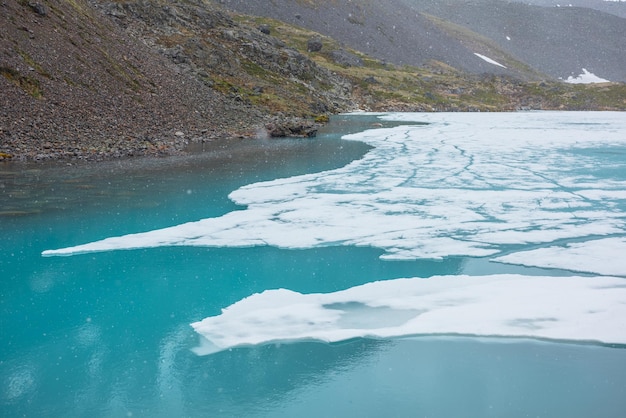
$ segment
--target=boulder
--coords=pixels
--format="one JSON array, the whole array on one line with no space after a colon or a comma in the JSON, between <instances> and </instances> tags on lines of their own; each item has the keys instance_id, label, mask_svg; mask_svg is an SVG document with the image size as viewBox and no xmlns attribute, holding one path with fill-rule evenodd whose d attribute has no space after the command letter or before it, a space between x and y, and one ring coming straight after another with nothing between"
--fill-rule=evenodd
<instances>
[{"instance_id":1,"label":"boulder","mask_svg":"<svg viewBox=\"0 0 626 418\"><path fill-rule=\"evenodd\" d=\"M276 119L266 124L265 127L269 136L274 138L281 137L302 137L307 138L316 137L320 124L306 119L298 118L289 118L287 119Z\"/></svg>"},{"instance_id":2,"label":"boulder","mask_svg":"<svg viewBox=\"0 0 626 418\"><path fill-rule=\"evenodd\" d=\"M338 49L340 50L335 50L330 52L330 56L333 61L338 64L347 67L362 67L364 64L362 59L356 55L350 52L343 49Z\"/></svg>"},{"instance_id":3,"label":"boulder","mask_svg":"<svg viewBox=\"0 0 626 418\"><path fill-rule=\"evenodd\" d=\"M307 42L307 50L310 52L317 52L321 51L323 46L322 41L320 37L315 36L315 37L310 38Z\"/></svg>"},{"instance_id":4,"label":"boulder","mask_svg":"<svg viewBox=\"0 0 626 418\"><path fill-rule=\"evenodd\" d=\"M28 5L34 12L40 16L45 17L47 14L47 8L43 5L41 3L35 2L29 2Z\"/></svg>"}]
</instances>

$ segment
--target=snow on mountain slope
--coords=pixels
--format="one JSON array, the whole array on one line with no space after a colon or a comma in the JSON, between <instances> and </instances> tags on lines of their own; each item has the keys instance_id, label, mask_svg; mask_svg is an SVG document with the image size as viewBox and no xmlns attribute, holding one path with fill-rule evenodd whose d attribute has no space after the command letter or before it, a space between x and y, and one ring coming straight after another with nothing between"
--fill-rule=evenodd
<instances>
[{"instance_id":1,"label":"snow on mountain slope","mask_svg":"<svg viewBox=\"0 0 626 418\"><path fill-rule=\"evenodd\" d=\"M343 1L326 0L310 3L292 0L276 0L269 2L238 0L223 0L222 5L235 11L274 18L311 29L339 40L348 46L392 63L423 66L434 60L471 73L507 74L522 78L543 78L565 79L583 74L583 68L603 79L626 82L626 55L623 51L626 35L626 20L615 15L581 7L543 7L497 0L477 0L472 2L411 0L390 0L383 3L363 0ZM474 53L486 56L507 68L500 67L484 60Z\"/></svg>"}]
</instances>

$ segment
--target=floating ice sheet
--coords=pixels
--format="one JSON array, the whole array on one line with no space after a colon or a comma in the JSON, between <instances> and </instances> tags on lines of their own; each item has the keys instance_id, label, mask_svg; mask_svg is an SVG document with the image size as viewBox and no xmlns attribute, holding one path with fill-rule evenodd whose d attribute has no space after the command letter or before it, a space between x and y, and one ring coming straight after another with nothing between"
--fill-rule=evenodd
<instances>
[{"instance_id":1,"label":"floating ice sheet","mask_svg":"<svg viewBox=\"0 0 626 418\"><path fill-rule=\"evenodd\" d=\"M308 340L335 342L359 337L386 338L420 335L454 335L525 337L624 344L626 340L626 279L606 277L547 277L508 275L488 276L443 276L426 279L402 279L374 282L329 294L302 294L283 289L265 291L242 300L223 310L221 315L207 318L191 325L202 337L202 344L194 350L201 355L214 353L231 347Z\"/></svg>"},{"instance_id":2,"label":"floating ice sheet","mask_svg":"<svg viewBox=\"0 0 626 418\"><path fill-rule=\"evenodd\" d=\"M167 246L228 246L239 247L263 245L298 249L332 245L373 246L384 250L383 259L403 259L498 255L508 244L541 246L569 240L583 241L609 235L625 236L626 182L626 118L621 112L525 112L521 113L409 113L381 114L382 119L406 122L406 126L376 129L346 136L347 140L363 141L375 147L361 159L339 169L248 185L231 193L230 199L248 208L221 216L148 232L110 238L79 246L45 251L43 255L68 255L87 252ZM590 261L587 271L598 272L605 267ZM626 275L619 265L614 274ZM564 259L561 268L571 268Z\"/></svg>"},{"instance_id":3,"label":"floating ice sheet","mask_svg":"<svg viewBox=\"0 0 626 418\"><path fill-rule=\"evenodd\" d=\"M554 246L518 252L493 259L499 262L536 267L565 269L609 275L625 275L626 269L626 238L606 238L575 243L570 243L563 246Z\"/></svg>"}]
</instances>

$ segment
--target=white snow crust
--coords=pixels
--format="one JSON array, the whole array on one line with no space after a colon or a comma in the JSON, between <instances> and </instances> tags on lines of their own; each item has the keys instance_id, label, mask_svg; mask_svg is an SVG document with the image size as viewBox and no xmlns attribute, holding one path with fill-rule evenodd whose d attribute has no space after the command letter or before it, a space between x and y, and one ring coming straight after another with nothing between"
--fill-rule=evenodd
<instances>
[{"instance_id":1,"label":"white snow crust","mask_svg":"<svg viewBox=\"0 0 626 418\"><path fill-rule=\"evenodd\" d=\"M626 344L626 279L606 277L546 277L507 275L487 276L443 276L426 279L399 279L375 282L328 294L302 294L284 289L270 290L244 299L223 310L221 314L192 324L193 328L202 336L201 343L194 351L200 355L210 354L233 347L308 340L335 342L359 337L378 338L393 338L422 335L455 335L525 337L559 340L587 341Z\"/></svg>"},{"instance_id":2,"label":"white snow crust","mask_svg":"<svg viewBox=\"0 0 626 418\"><path fill-rule=\"evenodd\" d=\"M507 68L507 67L496 61L484 55L478 53L474 53L476 56L491 64L502 67L503 68Z\"/></svg>"},{"instance_id":3,"label":"white snow crust","mask_svg":"<svg viewBox=\"0 0 626 418\"><path fill-rule=\"evenodd\" d=\"M623 275L626 271L626 238L606 238L602 239L592 240L583 242L569 243L563 246L553 246L526 251L522 251L495 258L494 261L535 267L568 269L580 272L598 273L605 275Z\"/></svg>"},{"instance_id":4,"label":"white snow crust","mask_svg":"<svg viewBox=\"0 0 626 418\"><path fill-rule=\"evenodd\" d=\"M626 198L625 177L603 175L599 168L611 168L618 173L626 163L609 156L624 152L626 145L626 117L620 112L523 112L519 113L411 113L381 114L380 118L407 124L397 127L374 129L344 137L349 140L363 141L375 147L361 159L339 169L248 185L231 193L230 198L247 209L163 229L111 238L73 247L45 251L43 255L68 255L89 252L169 246L222 246L241 247L263 245L297 249L339 245L376 247L384 250L384 259L441 258L451 256L505 256L497 260L518 264L556 266L557 262L544 261L553 254L546 248L541 258L521 247L518 254L503 252L507 245L562 246L567 240L580 242L611 236L621 240L597 241L598 246L624 244L626 217L623 210ZM582 270L579 257L569 257L561 250L558 263L559 268L626 276L626 270L619 257L588 258Z\"/></svg>"},{"instance_id":5,"label":"white snow crust","mask_svg":"<svg viewBox=\"0 0 626 418\"><path fill-rule=\"evenodd\" d=\"M610 82L610 81L599 77L594 74L583 68L581 74L575 77L570 76L564 81L568 83L575 84L583 84L604 83Z\"/></svg>"}]
</instances>

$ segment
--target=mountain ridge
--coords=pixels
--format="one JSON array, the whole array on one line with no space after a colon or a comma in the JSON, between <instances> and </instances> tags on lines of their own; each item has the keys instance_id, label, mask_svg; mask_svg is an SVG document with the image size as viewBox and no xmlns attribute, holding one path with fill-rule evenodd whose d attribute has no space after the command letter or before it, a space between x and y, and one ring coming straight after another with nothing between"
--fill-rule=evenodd
<instances>
[{"instance_id":1,"label":"mountain ridge","mask_svg":"<svg viewBox=\"0 0 626 418\"><path fill-rule=\"evenodd\" d=\"M584 68L612 81L626 82L626 53L622 50L626 37L626 19L590 8L544 7L498 0L473 0L469 1L449 0L389 0L383 3L364 0L343 1L323 0L313 3L294 0L274 0L270 2L239 0L222 0L223 6L238 12L271 17L308 28L332 37L355 49L399 65L423 66L430 60L440 61L459 69L476 74L484 73L503 74L523 79L538 79L535 75L513 68L506 69L485 63L472 54L477 53L489 56L490 46L474 42L472 46L465 44L462 34L454 35L425 15L434 16L441 21L453 23L486 38L508 56L548 78L561 79L581 74Z\"/></svg>"}]
</instances>

